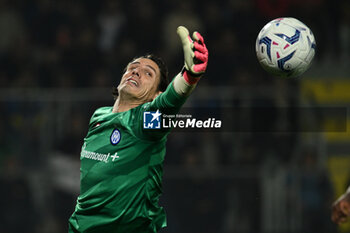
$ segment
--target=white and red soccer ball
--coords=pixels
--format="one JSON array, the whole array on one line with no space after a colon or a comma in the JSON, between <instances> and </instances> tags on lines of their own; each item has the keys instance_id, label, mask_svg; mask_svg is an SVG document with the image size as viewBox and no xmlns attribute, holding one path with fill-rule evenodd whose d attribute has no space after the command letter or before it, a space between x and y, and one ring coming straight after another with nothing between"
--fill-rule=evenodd
<instances>
[{"instance_id":1,"label":"white and red soccer ball","mask_svg":"<svg viewBox=\"0 0 350 233\"><path fill-rule=\"evenodd\" d=\"M258 60L261 65L265 70L274 75L284 77L294 77L299 76L308 69L315 54L316 42L313 34L309 28L302 22L294 18L287 17L285 18L279 18L271 21L263 27L258 36L256 42L256 52Z\"/></svg>"}]
</instances>

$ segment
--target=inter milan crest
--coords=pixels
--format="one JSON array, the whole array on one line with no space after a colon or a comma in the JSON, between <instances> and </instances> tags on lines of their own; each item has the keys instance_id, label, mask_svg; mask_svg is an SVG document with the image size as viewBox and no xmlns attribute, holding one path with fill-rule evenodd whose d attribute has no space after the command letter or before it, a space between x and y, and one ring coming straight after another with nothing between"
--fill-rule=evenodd
<instances>
[{"instance_id":1,"label":"inter milan crest","mask_svg":"<svg viewBox=\"0 0 350 233\"><path fill-rule=\"evenodd\" d=\"M110 137L110 141L112 145L114 145L118 144L121 138L121 135L119 130L118 129L114 129Z\"/></svg>"}]
</instances>

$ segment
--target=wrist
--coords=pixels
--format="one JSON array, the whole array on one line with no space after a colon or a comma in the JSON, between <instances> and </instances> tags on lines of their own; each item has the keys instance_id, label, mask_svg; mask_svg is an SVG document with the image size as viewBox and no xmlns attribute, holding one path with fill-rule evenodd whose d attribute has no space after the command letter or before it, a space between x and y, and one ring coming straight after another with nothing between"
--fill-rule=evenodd
<instances>
[{"instance_id":1,"label":"wrist","mask_svg":"<svg viewBox=\"0 0 350 233\"><path fill-rule=\"evenodd\" d=\"M175 76L173 83L173 86L176 93L182 96L189 96L196 86L196 84L190 84L185 80L184 76L184 72L182 72Z\"/></svg>"},{"instance_id":2,"label":"wrist","mask_svg":"<svg viewBox=\"0 0 350 233\"><path fill-rule=\"evenodd\" d=\"M202 75L196 76L195 76L191 74L186 70L184 68L183 74L182 74L185 80L189 85L193 85L197 83L200 80L201 76Z\"/></svg>"}]
</instances>

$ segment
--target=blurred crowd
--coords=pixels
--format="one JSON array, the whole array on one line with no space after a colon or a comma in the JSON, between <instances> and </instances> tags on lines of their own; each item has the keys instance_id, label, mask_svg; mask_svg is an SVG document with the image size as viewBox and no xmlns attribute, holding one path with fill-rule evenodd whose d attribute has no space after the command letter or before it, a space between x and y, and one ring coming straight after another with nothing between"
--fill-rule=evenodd
<instances>
[{"instance_id":1,"label":"blurred crowd","mask_svg":"<svg viewBox=\"0 0 350 233\"><path fill-rule=\"evenodd\" d=\"M124 67L133 56L151 52L164 57L173 75L180 70L182 63L182 53L176 33L176 26L185 24L191 31L198 30L204 35L211 53L211 61L208 72L208 77L215 76L205 80L212 85L236 84L241 82L236 72L249 70L252 74L249 82L266 82L261 77L260 70L255 69L256 61L254 51L255 39L260 29L271 19L282 16L294 16L310 26L315 34L318 45L317 58L342 59L349 55L349 2L344 0L271 1L267 0L246 1L242 0L223 0L219 3L214 1L137 0L128 2L114 1L55 1L45 0L11 1L5 0L0 2L0 31L1 87L53 87L57 88L94 87L109 87L112 83L116 83Z\"/></svg>"},{"instance_id":2,"label":"blurred crowd","mask_svg":"<svg viewBox=\"0 0 350 233\"><path fill-rule=\"evenodd\" d=\"M25 96L49 96L50 91L67 90L73 93L85 88L89 90L107 90L118 84L124 68L133 57L149 53L154 53L164 58L169 68L170 77L174 77L183 67L182 49L176 33L177 26L184 25L191 31L198 30L204 37L210 53L208 71L197 88L207 88L210 101L204 103L216 107L227 106L288 106L298 103L299 80L284 80L272 78L258 66L255 54L255 42L258 32L268 21L281 16L292 16L301 20L311 28L315 35L318 47L314 65L330 62L334 64L345 63L350 59L350 2L345 0L299 0L291 1L251 0L190 1L186 0L82 1L64 1L42 0L14 1L4 0L0 2L0 87L4 94L14 90L14 95L0 95L1 120L0 131L0 182L2 189L0 193L0 232L55 233L66 232L67 220L74 207L79 188L66 177L63 183L56 180L67 167L75 169L74 175L79 172L79 153L91 114L98 106L114 104L112 94L103 99L70 102L69 98L61 102L46 100L28 100ZM292 169L282 176L286 178L273 184L280 184L287 190L297 187L289 196L293 203L300 204L293 216L300 214L307 216L293 232L334 232L327 213L333 194L332 186L321 162L322 155L319 146L301 144L298 132L275 134L263 134L175 133L170 135L167 150L166 166L182 168L172 173L165 170L163 203L168 211L170 226L166 232L200 233L223 232L239 233L260 232L268 228L268 220L262 221L263 207L262 184L266 184L273 192L280 189L273 186L267 177L276 177L280 168L294 166L298 168L294 174ZM220 88L230 87L241 92L238 96L221 97ZM273 127L280 122L275 119L261 117L257 124ZM189 107L204 104L200 95L189 102ZM260 170L263 166L268 172L261 178ZM269 232L281 232L278 227ZM261 86L269 88L268 95ZM230 166L227 172L220 167Z\"/></svg>"}]
</instances>

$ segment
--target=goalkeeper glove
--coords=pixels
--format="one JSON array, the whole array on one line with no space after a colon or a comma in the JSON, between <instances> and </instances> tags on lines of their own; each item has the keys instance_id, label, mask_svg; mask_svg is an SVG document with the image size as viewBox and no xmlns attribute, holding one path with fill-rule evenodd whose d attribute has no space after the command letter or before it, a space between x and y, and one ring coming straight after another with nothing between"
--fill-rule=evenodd
<instances>
[{"instance_id":1,"label":"goalkeeper glove","mask_svg":"<svg viewBox=\"0 0 350 233\"><path fill-rule=\"evenodd\" d=\"M198 32L194 32L192 37L193 39L189 36L189 32L188 29L180 25L177 29L177 33L181 40L183 48L184 53L185 69L183 75L186 81L190 84L194 84L198 82L200 78L205 72L207 67L208 59L208 51L205 44L202 36Z\"/></svg>"}]
</instances>

